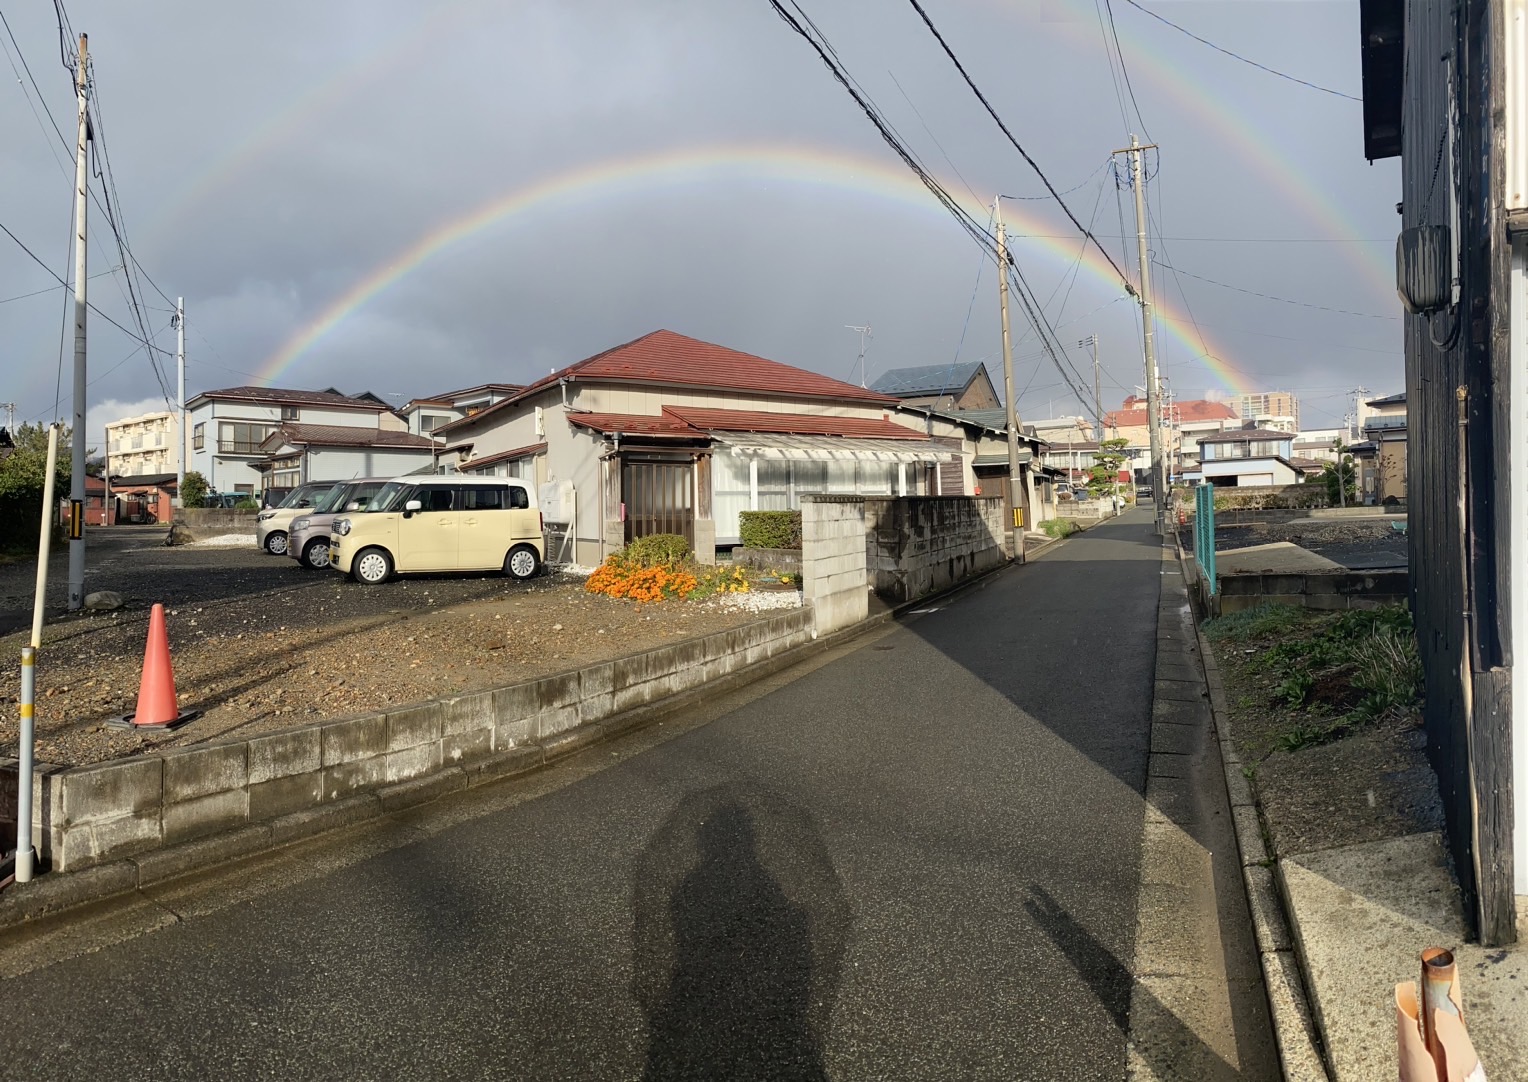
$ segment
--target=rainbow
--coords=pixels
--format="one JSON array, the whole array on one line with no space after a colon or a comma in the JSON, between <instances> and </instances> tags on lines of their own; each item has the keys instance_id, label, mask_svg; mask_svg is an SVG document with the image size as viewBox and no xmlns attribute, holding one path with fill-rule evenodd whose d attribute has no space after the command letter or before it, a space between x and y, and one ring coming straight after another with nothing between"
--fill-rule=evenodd
<instances>
[{"instance_id":1,"label":"rainbow","mask_svg":"<svg viewBox=\"0 0 1528 1082\"><path fill-rule=\"evenodd\" d=\"M899 164L801 146L710 146L592 162L511 190L437 226L351 285L258 365L257 377L266 384L275 382L358 309L444 251L490 229L503 228L530 216L686 183L706 183L738 180L800 184L873 196L939 216L946 213L916 177ZM1190 320L1156 291L1156 312L1162 329L1182 344L1187 353L1235 392L1252 388L1226 359L1227 352L1201 337ZM1037 215L1005 206L1005 221L1011 234L1024 235L1025 247L1036 246L1052 260L1069 269L1077 260L1081 241L1050 236L1055 226ZM1081 272L1115 293L1124 293L1116 273L1091 247L1082 257ZM971 199L965 209L982 220L987 210Z\"/></svg>"}]
</instances>

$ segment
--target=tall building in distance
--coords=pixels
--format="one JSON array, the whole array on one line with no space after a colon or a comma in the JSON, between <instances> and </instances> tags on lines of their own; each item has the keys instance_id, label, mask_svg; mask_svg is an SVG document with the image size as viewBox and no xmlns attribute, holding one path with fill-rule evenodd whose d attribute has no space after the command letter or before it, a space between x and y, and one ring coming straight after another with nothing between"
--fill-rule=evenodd
<instances>
[{"instance_id":1,"label":"tall building in distance","mask_svg":"<svg viewBox=\"0 0 1528 1082\"><path fill-rule=\"evenodd\" d=\"M107 468L113 476L134 477L176 473L178 468L177 443L179 432L178 418L174 413L162 411L110 422L105 427Z\"/></svg>"},{"instance_id":2,"label":"tall building in distance","mask_svg":"<svg viewBox=\"0 0 1528 1082\"><path fill-rule=\"evenodd\" d=\"M1232 401L1243 422L1255 422L1258 428L1296 433L1300 431L1298 399L1294 393L1286 391L1271 391L1238 394Z\"/></svg>"}]
</instances>

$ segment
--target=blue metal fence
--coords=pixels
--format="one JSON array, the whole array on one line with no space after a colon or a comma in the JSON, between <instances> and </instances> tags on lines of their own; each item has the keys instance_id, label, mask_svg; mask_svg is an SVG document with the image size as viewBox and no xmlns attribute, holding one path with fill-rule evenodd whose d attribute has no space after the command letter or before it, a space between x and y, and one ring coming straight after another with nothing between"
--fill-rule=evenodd
<instances>
[{"instance_id":1,"label":"blue metal fence","mask_svg":"<svg viewBox=\"0 0 1528 1082\"><path fill-rule=\"evenodd\" d=\"M1195 517L1194 530L1195 556L1202 576L1207 584L1209 596L1215 596L1218 592L1218 582L1216 568L1214 508L1214 485L1207 482L1195 487Z\"/></svg>"}]
</instances>

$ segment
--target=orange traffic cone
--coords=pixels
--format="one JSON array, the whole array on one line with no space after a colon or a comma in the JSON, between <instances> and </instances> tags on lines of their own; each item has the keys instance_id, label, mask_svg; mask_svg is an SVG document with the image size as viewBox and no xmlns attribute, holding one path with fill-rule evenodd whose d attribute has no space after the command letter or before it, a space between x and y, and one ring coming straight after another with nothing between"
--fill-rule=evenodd
<instances>
[{"instance_id":1,"label":"orange traffic cone","mask_svg":"<svg viewBox=\"0 0 1528 1082\"><path fill-rule=\"evenodd\" d=\"M163 605L157 602L152 606L147 638L142 677L135 713L126 719L134 728L167 729L183 724L196 716L196 712L180 712L178 705Z\"/></svg>"}]
</instances>

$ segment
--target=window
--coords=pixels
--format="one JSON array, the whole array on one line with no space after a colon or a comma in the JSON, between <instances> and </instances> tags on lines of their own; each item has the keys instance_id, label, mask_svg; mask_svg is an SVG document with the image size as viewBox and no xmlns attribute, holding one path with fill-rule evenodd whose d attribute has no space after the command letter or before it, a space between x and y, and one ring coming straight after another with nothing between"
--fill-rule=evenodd
<instances>
[{"instance_id":1,"label":"window","mask_svg":"<svg viewBox=\"0 0 1528 1082\"><path fill-rule=\"evenodd\" d=\"M509 505L510 509L529 509L530 505L528 490L520 486L508 486Z\"/></svg>"},{"instance_id":2,"label":"window","mask_svg":"<svg viewBox=\"0 0 1528 1082\"><path fill-rule=\"evenodd\" d=\"M420 494L423 509L427 511L448 511L453 509L454 503L458 490L455 486L432 485L423 487Z\"/></svg>"},{"instance_id":3,"label":"window","mask_svg":"<svg viewBox=\"0 0 1528 1082\"><path fill-rule=\"evenodd\" d=\"M423 434L432 432L437 428L449 422L452 419L448 416L420 413L420 430Z\"/></svg>"},{"instance_id":4,"label":"window","mask_svg":"<svg viewBox=\"0 0 1528 1082\"><path fill-rule=\"evenodd\" d=\"M298 406L292 405L284 405L280 407L280 416L282 421L297 421L300 415Z\"/></svg>"},{"instance_id":5,"label":"window","mask_svg":"<svg viewBox=\"0 0 1528 1082\"><path fill-rule=\"evenodd\" d=\"M205 436L205 423L198 423L194 426L193 433L193 446L194 450L201 450L204 448Z\"/></svg>"},{"instance_id":6,"label":"window","mask_svg":"<svg viewBox=\"0 0 1528 1082\"><path fill-rule=\"evenodd\" d=\"M261 424L234 422L221 422L219 430L218 452L226 454L253 454L258 453L260 446L273 430L272 426Z\"/></svg>"},{"instance_id":7,"label":"window","mask_svg":"<svg viewBox=\"0 0 1528 1082\"><path fill-rule=\"evenodd\" d=\"M504 488L500 486L483 485L463 486L463 510L473 511L503 510L505 505Z\"/></svg>"}]
</instances>

